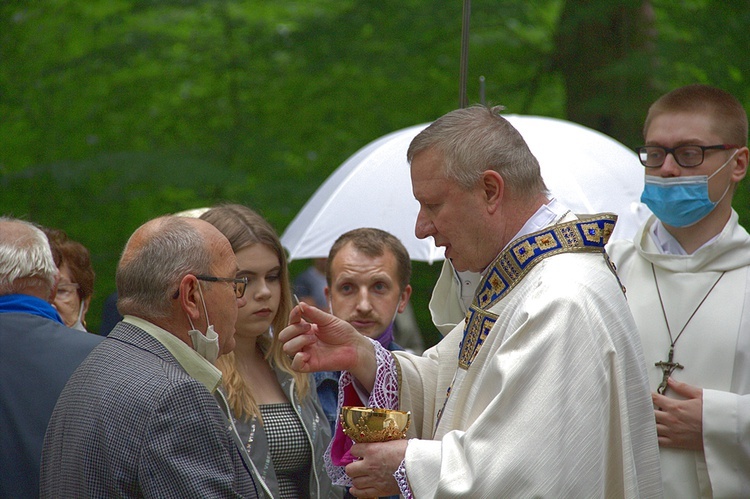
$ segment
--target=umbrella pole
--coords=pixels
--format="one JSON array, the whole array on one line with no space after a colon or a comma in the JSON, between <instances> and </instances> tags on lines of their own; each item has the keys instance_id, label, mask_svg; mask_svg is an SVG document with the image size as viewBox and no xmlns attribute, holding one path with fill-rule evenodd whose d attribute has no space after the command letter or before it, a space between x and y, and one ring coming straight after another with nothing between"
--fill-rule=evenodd
<instances>
[{"instance_id":1,"label":"umbrella pole","mask_svg":"<svg viewBox=\"0 0 750 499\"><path fill-rule=\"evenodd\" d=\"M464 0L463 5L462 35L461 42L460 68L459 95L459 102L460 108L464 108L468 106L467 87L468 50L469 40L469 28L470 20L471 0Z\"/></svg>"}]
</instances>

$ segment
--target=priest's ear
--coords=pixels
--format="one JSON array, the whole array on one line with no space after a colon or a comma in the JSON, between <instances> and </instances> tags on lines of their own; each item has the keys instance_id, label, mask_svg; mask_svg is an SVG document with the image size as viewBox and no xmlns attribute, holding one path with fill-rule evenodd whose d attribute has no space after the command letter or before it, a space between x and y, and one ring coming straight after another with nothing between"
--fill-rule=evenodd
<instances>
[{"instance_id":1,"label":"priest's ear","mask_svg":"<svg viewBox=\"0 0 750 499\"><path fill-rule=\"evenodd\" d=\"M480 185L483 191L483 198L487 206L490 213L493 213L500 205L504 197L504 179L497 171L491 170L486 170L481 174L480 181Z\"/></svg>"}]
</instances>

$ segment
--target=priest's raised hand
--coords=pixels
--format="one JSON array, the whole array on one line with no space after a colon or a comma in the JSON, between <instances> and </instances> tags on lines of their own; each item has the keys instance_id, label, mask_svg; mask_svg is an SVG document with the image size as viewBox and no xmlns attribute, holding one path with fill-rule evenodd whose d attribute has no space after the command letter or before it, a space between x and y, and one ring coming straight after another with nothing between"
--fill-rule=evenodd
<instances>
[{"instance_id":1,"label":"priest's raised hand","mask_svg":"<svg viewBox=\"0 0 750 499\"><path fill-rule=\"evenodd\" d=\"M292 367L301 372L334 371L348 370L367 390L373 389L376 367L375 353L371 340L361 334L349 323L328 313L301 302L290 313L289 325L279 333L279 338L284 345L283 349L286 354L293 358Z\"/></svg>"}]
</instances>

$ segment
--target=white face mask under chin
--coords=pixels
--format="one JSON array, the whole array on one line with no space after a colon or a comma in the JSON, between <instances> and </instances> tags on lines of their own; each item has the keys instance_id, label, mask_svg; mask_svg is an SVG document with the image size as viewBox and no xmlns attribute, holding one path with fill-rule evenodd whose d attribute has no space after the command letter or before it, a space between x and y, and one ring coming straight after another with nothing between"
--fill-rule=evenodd
<instances>
[{"instance_id":1,"label":"white face mask under chin","mask_svg":"<svg viewBox=\"0 0 750 499\"><path fill-rule=\"evenodd\" d=\"M84 307L84 302L81 302L81 303L77 320L72 326L69 326L73 329L74 329L87 332L87 330L83 323L82 319L83 315Z\"/></svg>"},{"instance_id":2,"label":"white face mask under chin","mask_svg":"<svg viewBox=\"0 0 750 499\"><path fill-rule=\"evenodd\" d=\"M218 357L219 351L219 337L209 319L200 283L198 281L198 287L207 321L208 326L205 335L195 328L189 316L188 318L191 328L188 333L192 341L193 349L208 361L213 364Z\"/></svg>"}]
</instances>

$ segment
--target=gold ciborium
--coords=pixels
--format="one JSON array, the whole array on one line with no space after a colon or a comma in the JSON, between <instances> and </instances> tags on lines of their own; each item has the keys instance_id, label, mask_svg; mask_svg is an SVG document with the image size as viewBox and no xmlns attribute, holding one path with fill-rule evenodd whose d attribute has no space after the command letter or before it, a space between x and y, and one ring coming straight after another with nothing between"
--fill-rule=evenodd
<instances>
[{"instance_id":1,"label":"gold ciborium","mask_svg":"<svg viewBox=\"0 0 750 499\"><path fill-rule=\"evenodd\" d=\"M346 435L356 442L361 443L382 442L406 438L406 432L410 424L410 412L387 409L345 406L341 410L340 419L343 431Z\"/></svg>"},{"instance_id":2,"label":"gold ciborium","mask_svg":"<svg viewBox=\"0 0 750 499\"><path fill-rule=\"evenodd\" d=\"M356 443L363 443L382 442L406 438L407 430L410 424L410 412L387 409L345 406L341 408L340 419L343 432Z\"/></svg>"}]
</instances>

